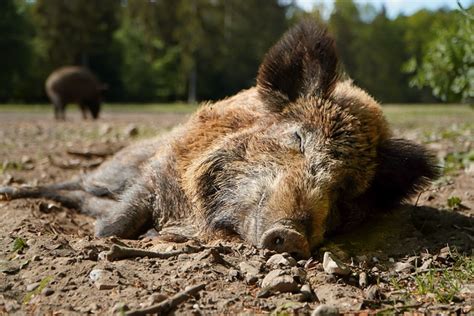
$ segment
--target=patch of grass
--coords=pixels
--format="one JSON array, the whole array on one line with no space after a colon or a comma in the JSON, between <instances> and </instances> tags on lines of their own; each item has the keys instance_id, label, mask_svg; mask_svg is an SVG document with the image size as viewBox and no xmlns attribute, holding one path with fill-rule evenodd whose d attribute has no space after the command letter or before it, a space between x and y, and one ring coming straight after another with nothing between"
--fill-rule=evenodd
<instances>
[{"instance_id":1,"label":"patch of grass","mask_svg":"<svg viewBox=\"0 0 474 316\"><path fill-rule=\"evenodd\" d=\"M189 104L176 102L178 103L105 103L103 106L103 111L118 112L147 112L170 113L189 113L193 112L198 108L198 104ZM48 104L0 104L0 112L22 112L36 113L53 112L52 105ZM67 107L66 111L69 112L79 111L79 107L72 104Z\"/></svg>"},{"instance_id":2,"label":"patch of grass","mask_svg":"<svg viewBox=\"0 0 474 316\"><path fill-rule=\"evenodd\" d=\"M445 304L454 301L457 297L463 285L474 281L474 258L453 253L454 264L451 267L442 269L431 269L414 275L412 280L409 284L403 283L395 279L390 280L391 286L398 289L407 291L407 298L412 297L419 301L429 300L430 298L439 303Z\"/></svg>"},{"instance_id":3,"label":"patch of grass","mask_svg":"<svg viewBox=\"0 0 474 316\"><path fill-rule=\"evenodd\" d=\"M465 104L388 104L383 106L383 110L385 115L390 122L395 123L423 120L430 120L442 118L459 118L463 121L469 121L474 118L474 111L469 105Z\"/></svg>"},{"instance_id":4,"label":"patch of grass","mask_svg":"<svg viewBox=\"0 0 474 316\"><path fill-rule=\"evenodd\" d=\"M13 170L20 171L24 169L23 164L18 162L12 161L6 161L1 164L0 165L0 174L6 172L4 171Z\"/></svg>"},{"instance_id":5,"label":"patch of grass","mask_svg":"<svg viewBox=\"0 0 474 316\"><path fill-rule=\"evenodd\" d=\"M12 247L12 251L15 252L21 253L24 249L28 247L28 246L25 240L20 237L16 237L13 242Z\"/></svg>"},{"instance_id":6,"label":"patch of grass","mask_svg":"<svg viewBox=\"0 0 474 316\"><path fill-rule=\"evenodd\" d=\"M53 280L53 276L49 276L44 278L40 281L40 283L36 289L26 294L23 300L23 304L28 304L33 297L41 293L44 288Z\"/></svg>"},{"instance_id":7,"label":"patch of grass","mask_svg":"<svg viewBox=\"0 0 474 316\"><path fill-rule=\"evenodd\" d=\"M463 152L453 152L449 153L445 156L443 160L444 168L444 174L448 174L459 170L467 168L471 163L474 163L474 150Z\"/></svg>"},{"instance_id":8,"label":"patch of grass","mask_svg":"<svg viewBox=\"0 0 474 316\"><path fill-rule=\"evenodd\" d=\"M450 209L454 210L458 209L461 205L462 201L461 198L460 198L456 196L451 196L451 197L447 199L447 204Z\"/></svg>"},{"instance_id":9,"label":"patch of grass","mask_svg":"<svg viewBox=\"0 0 474 316\"><path fill-rule=\"evenodd\" d=\"M156 103L132 104L122 104L118 103L116 104L105 104L104 109L105 111L118 112L147 112L170 113L191 113L195 111L199 106L199 104L175 103Z\"/></svg>"}]
</instances>

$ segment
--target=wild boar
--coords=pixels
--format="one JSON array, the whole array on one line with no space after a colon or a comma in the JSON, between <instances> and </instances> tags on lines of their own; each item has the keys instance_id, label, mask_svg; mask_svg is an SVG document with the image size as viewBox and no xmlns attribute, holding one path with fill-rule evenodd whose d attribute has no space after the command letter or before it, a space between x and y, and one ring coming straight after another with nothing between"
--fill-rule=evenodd
<instances>
[{"instance_id":1,"label":"wild boar","mask_svg":"<svg viewBox=\"0 0 474 316\"><path fill-rule=\"evenodd\" d=\"M83 119L87 119L89 110L93 119L97 119L99 115L102 98L102 92L107 85L102 84L91 71L84 67L74 66L67 66L55 70L47 79L45 85L45 89L48 96L54 107L55 120L65 120L65 108L68 103L77 103L80 107L82 113Z\"/></svg>"},{"instance_id":2,"label":"wild boar","mask_svg":"<svg viewBox=\"0 0 474 316\"><path fill-rule=\"evenodd\" d=\"M321 243L327 234L339 228L349 226L382 211L394 208L438 175L434 157L423 147L407 140L394 138L377 102L349 81L340 81L338 74L339 65L333 40L324 27L310 22L303 22L287 32L279 42L268 51L259 69L256 86L222 101L203 105L185 124L166 135L125 148L93 172L80 179L64 183L32 188L1 187L0 194L5 199L32 197L44 197L61 202L96 217L96 236L118 236L124 238L135 238L150 228L161 229L174 222L192 221L204 235L236 234L253 245L281 252L289 252L299 257L309 257L311 249Z\"/></svg>"}]
</instances>

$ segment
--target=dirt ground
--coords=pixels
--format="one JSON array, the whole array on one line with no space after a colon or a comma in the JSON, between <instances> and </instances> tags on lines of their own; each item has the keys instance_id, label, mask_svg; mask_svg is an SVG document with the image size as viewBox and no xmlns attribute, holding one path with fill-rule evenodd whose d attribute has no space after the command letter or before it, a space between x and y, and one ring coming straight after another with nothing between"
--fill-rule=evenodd
<instances>
[{"instance_id":1,"label":"dirt ground","mask_svg":"<svg viewBox=\"0 0 474 316\"><path fill-rule=\"evenodd\" d=\"M435 151L445 169L444 176L412 201L410 205L371 221L355 231L333 237L308 260L297 261L286 254L279 256L269 251L256 249L237 240L223 240L206 243L169 234L137 240L98 239L93 237L93 219L45 200L20 200L0 202L0 314L122 314L139 311L162 302L170 303L174 295L186 300L167 310L175 314L311 314L319 305L318 315L328 315L332 312L363 315L369 313L391 314L409 311L419 313L468 314L473 312L474 274L473 248L474 242L474 152L473 115L453 114L448 109L440 115L414 115L400 107L387 112L394 125L395 134L422 142ZM81 121L77 112L69 112L69 121L56 123L49 112L28 113L0 112L0 185L37 185L65 180L95 167L114 152L134 140L165 132L186 119L187 114L108 112L97 122ZM170 258L154 258L151 254L124 259L114 258L111 249L116 250L123 246L170 254ZM323 271L323 255L328 250L343 263L335 263L347 272L330 274ZM202 285L195 295L180 295L188 286Z\"/></svg>"}]
</instances>

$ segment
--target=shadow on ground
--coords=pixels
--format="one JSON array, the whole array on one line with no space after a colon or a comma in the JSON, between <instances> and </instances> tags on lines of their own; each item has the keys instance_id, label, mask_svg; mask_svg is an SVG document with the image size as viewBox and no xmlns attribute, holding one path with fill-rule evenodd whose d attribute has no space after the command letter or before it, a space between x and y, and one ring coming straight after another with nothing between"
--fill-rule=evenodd
<instances>
[{"instance_id":1,"label":"shadow on ground","mask_svg":"<svg viewBox=\"0 0 474 316\"><path fill-rule=\"evenodd\" d=\"M356 229L330 238L320 251L330 250L345 258L361 256L375 256L380 259L387 259L391 257L398 257L417 254L421 251L436 252L447 245L461 253L471 254L474 242L474 219L461 213L424 206L420 207L410 206L405 206L396 211L378 216L368 221Z\"/></svg>"}]
</instances>

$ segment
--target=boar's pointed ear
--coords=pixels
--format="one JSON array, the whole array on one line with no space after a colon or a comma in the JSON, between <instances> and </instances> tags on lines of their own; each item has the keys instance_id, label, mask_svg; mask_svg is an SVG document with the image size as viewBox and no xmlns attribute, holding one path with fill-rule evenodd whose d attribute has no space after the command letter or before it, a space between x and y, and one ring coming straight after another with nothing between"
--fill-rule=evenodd
<instances>
[{"instance_id":1,"label":"boar's pointed ear","mask_svg":"<svg viewBox=\"0 0 474 316\"><path fill-rule=\"evenodd\" d=\"M327 30L324 26L308 21L304 21L288 31L267 53L259 69L257 80L258 91L264 102L274 110L279 111L287 104L296 100L301 97L315 96L326 98L331 94L338 79L338 60L335 48L334 39L329 35Z\"/></svg>"},{"instance_id":2,"label":"boar's pointed ear","mask_svg":"<svg viewBox=\"0 0 474 316\"><path fill-rule=\"evenodd\" d=\"M422 146L407 140L401 139L390 139L383 142L378 149L378 159L379 163L377 168L375 177L369 191L373 194L374 201L377 208L388 208L393 207L414 194L428 185L430 181L438 178L440 174L440 170L436 162L436 158L427 150Z\"/></svg>"}]
</instances>

